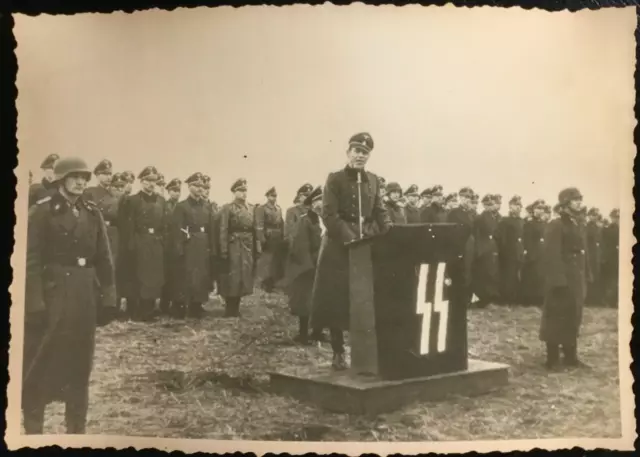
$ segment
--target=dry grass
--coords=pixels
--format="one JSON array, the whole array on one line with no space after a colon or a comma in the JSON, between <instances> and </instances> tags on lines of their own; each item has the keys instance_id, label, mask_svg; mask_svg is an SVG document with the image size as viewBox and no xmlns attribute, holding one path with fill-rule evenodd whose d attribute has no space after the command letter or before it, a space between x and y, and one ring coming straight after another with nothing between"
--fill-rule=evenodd
<instances>
[{"instance_id":1,"label":"dry grass","mask_svg":"<svg viewBox=\"0 0 640 457\"><path fill-rule=\"evenodd\" d=\"M266 372L284 366L330 363L330 348L304 348L282 344L295 334L297 328L281 294L257 294L243 301L242 320L221 318L222 306L215 300L208 305L209 314L201 321L189 320L182 322L163 319L152 324L117 322L99 330L93 378L88 433L137 436L219 439L406 441L551 438L556 437L620 437L616 311L609 309L586 309L580 351L592 369L549 374L542 369L543 348L537 337L540 310L533 308L492 307L470 312L469 331L470 357L510 364L510 385L499 392L472 398L451 398L443 402L412 405L396 412L375 417L361 417L330 413L285 397L269 394ZM62 404L49 406L46 433L64 433Z\"/></svg>"}]
</instances>

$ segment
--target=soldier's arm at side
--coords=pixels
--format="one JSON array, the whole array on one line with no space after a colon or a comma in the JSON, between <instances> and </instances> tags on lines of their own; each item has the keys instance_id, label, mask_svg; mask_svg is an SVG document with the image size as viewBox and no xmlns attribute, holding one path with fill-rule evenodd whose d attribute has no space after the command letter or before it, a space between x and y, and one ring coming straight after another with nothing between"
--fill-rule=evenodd
<instances>
[{"instance_id":1,"label":"soldier's arm at side","mask_svg":"<svg viewBox=\"0 0 640 457\"><path fill-rule=\"evenodd\" d=\"M342 219L338 213L339 203L339 195L337 189L338 183L334 174L330 174L323 190L323 200L322 215L325 226L329 235L334 238L346 243L354 240L358 238L347 222Z\"/></svg>"},{"instance_id":2,"label":"soldier's arm at side","mask_svg":"<svg viewBox=\"0 0 640 457\"><path fill-rule=\"evenodd\" d=\"M264 228L265 220L265 210L262 205L258 205L255 210L254 216L255 220L256 233L257 239L259 242L264 244L265 240Z\"/></svg>"},{"instance_id":3,"label":"soldier's arm at side","mask_svg":"<svg viewBox=\"0 0 640 457\"><path fill-rule=\"evenodd\" d=\"M222 207L222 208L218 216L219 217L218 224L219 236L219 240L220 258L226 259L228 256L229 227L229 207L226 205Z\"/></svg>"},{"instance_id":4,"label":"soldier's arm at side","mask_svg":"<svg viewBox=\"0 0 640 457\"><path fill-rule=\"evenodd\" d=\"M115 283L115 267L113 257L105 223L101 212L98 208L94 208L93 211L97 218L98 230L96 254L96 273L100 286L102 306L112 308L116 308Z\"/></svg>"},{"instance_id":5,"label":"soldier's arm at side","mask_svg":"<svg viewBox=\"0 0 640 457\"><path fill-rule=\"evenodd\" d=\"M47 210L44 206L36 205L30 208L28 217L27 240L26 265L25 313L25 321L31 314L46 310L43 293L44 282L43 277L43 259L42 250L45 242L46 230L45 226L47 214Z\"/></svg>"}]
</instances>

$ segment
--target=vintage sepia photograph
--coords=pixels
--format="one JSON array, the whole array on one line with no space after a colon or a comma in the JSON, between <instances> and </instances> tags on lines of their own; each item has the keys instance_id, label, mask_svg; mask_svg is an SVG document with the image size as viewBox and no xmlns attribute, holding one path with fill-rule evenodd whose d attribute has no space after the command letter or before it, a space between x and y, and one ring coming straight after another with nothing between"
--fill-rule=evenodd
<instances>
[{"instance_id":1,"label":"vintage sepia photograph","mask_svg":"<svg viewBox=\"0 0 640 457\"><path fill-rule=\"evenodd\" d=\"M18 166L13 274L6 443L10 449L51 445L223 452L409 453L580 448L632 449L635 436L630 348L632 303L633 190L636 18L634 7L556 12L522 8L325 6L159 9L130 13L14 16L17 60Z\"/></svg>"}]
</instances>

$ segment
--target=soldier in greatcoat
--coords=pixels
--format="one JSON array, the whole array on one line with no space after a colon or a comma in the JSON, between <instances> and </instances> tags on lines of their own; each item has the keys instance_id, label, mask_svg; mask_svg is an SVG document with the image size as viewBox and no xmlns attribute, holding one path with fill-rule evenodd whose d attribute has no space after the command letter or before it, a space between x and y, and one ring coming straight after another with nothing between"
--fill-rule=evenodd
<instances>
[{"instance_id":1,"label":"soldier in greatcoat","mask_svg":"<svg viewBox=\"0 0 640 457\"><path fill-rule=\"evenodd\" d=\"M577 188L568 188L560 192L559 199L561 216L550 223L546 228L546 239L543 251L544 275L544 303L540 331L540 339L546 343L547 357L546 365L551 370L557 369L560 361L560 349L562 349L565 366L581 366L585 365L578 359L577 342L582 319L582 313L589 274L585 231L579 226L578 217L582 202L582 195Z\"/></svg>"},{"instance_id":2,"label":"soldier in greatcoat","mask_svg":"<svg viewBox=\"0 0 640 457\"><path fill-rule=\"evenodd\" d=\"M395 182L387 183L386 190L387 188L387 199L384 205L389 218L393 224L406 224L406 215L403 207L400 201L402 196L402 190L399 184Z\"/></svg>"},{"instance_id":3,"label":"soldier in greatcoat","mask_svg":"<svg viewBox=\"0 0 640 457\"><path fill-rule=\"evenodd\" d=\"M311 209L301 217L298 228L295 233L287 258L285 282L291 313L299 319L299 333L293 340L305 346L316 339L322 330L315 330L313 335L309 336L309 320L311 312L311 300L317 263L324 227L321 217L322 205L322 189L319 185L305 200L305 204Z\"/></svg>"},{"instance_id":4,"label":"soldier in greatcoat","mask_svg":"<svg viewBox=\"0 0 640 457\"><path fill-rule=\"evenodd\" d=\"M28 202L29 207L35 204L42 199L52 195L57 189L54 180L54 167L59 158L59 154L49 154L43 161L40 166L43 176L41 182L30 184Z\"/></svg>"},{"instance_id":5,"label":"soldier in greatcoat","mask_svg":"<svg viewBox=\"0 0 640 457\"><path fill-rule=\"evenodd\" d=\"M386 232L392 223L382 202L377 175L364 170L374 145L373 138L367 133L360 133L351 137L347 151L348 165L341 170L329 174L323 189L323 198L322 218L327 231L322 239L312 297L311 328L330 328L333 356L332 368L341 370L347 367L344 355L344 338L343 331L349 329L349 297L348 252L345 244L360 238ZM361 194L361 213L359 213L358 194ZM362 233L360 233L360 222L362 222Z\"/></svg>"},{"instance_id":6,"label":"soldier in greatcoat","mask_svg":"<svg viewBox=\"0 0 640 457\"><path fill-rule=\"evenodd\" d=\"M99 209L83 197L87 182L92 176L85 162L78 158L62 158L56 163L54 181L57 187L53 194L30 208L28 221L27 244L23 369L22 378L22 407L26 434L43 434L45 406L54 401L65 401L65 418L67 434L84 434L89 402L89 383L94 354L96 325L104 325L113 318L115 311L114 270L105 226Z\"/></svg>"},{"instance_id":7,"label":"soldier in greatcoat","mask_svg":"<svg viewBox=\"0 0 640 457\"><path fill-rule=\"evenodd\" d=\"M421 212L421 222L426 223L442 223L447 222L448 214L444 206L444 199L442 185L437 185L429 189L428 197L431 204L423 208Z\"/></svg>"},{"instance_id":8,"label":"soldier in greatcoat","mask_svg":"<svg viewBox=\"0 0 640 457\"><path fill-rule=\"evenodd\" d=\"M175 263L174 273L174 295L172 301L172 314L178 318L184 318L187 313L190 317L201 318L203 311L202 305L208 301L212 280L211 268L212 264L214 235L213 226L213 217L211 207L201 190L204 186L203 175L199 173L194 173L185 181L189 189L189 196L177 204L170 219L170 230L169 239L171 258Z\"/></svg>"},{"instance_id":9,"label":"soldier in greatcoat","mask_svg":"<svg viewBox=\"0 0 640 457\"><path fill-rule=\"evenodd\" d=\"M118 225L119 204L124 193L126 182L124 176L120 173L116 173L112 175L109 185L109 193L97 202L94 202L101 211L106 226L112 254L114 265L117 265L117 257L119 253L119 245L120 235Z\"/></svg>"},{"instance_id":10,"label":"soldier in greatcoat","mask_svg":"<svg viewBox=\"0 0 640 457\"><path fill-rule=\"evenodd\" d=\"M302 215L306 213L309 208L304 205L304 202L306 198L313 189L313 185L306 183L298 189L296 196L294 199L294 206L288 208L285 214L284 231L284 238L289 246L294 235L297 223Z\"/></svg>"},{"instance_id":11,"label":"soldier in greatcoat","mask_svg":"<svg viewBox=\"0 0 640 457\"><path fill-rule=\"evenodd\" d=\"M602 268L601 272L603 284L604 303L608 306L613 307L618 307L619 275L619 234L620 230L619 223L619 209L615 208L610 213L610 223L603 231L603 239Z\"/></svg>"},{"instance_id":12,"label":"soldier in greatcoat","mask_svg":"<svg viewBox=\"0 0 640 457\"><path fill-rule=\"evenodd\" d=\"M521 272L524 260L524 243L523 239L524 221L521 216L522 206L522 201L520 196L516 195L509 200L509 211L508 215L500 220L496 236L498 244L500 267L501 293L501 302L509 305L520 304L521 298L520 294L521 290Z\"/></svg>"},{"instance_id":13,"label":"soldier in greatcoat","mask_svg":"<svg viewBox=\"0 0 640 457\"><path fill-rule=\"evenodd\" d=\"M538 199L530 205L531 216L525 223L523 229L524 255L524 262L521 276L522 282L522 298L523 304L539 306L543 303L544 293L544 265L542 257L545 244L545 233L546 223L543 219L546 204L544 200Z\"/></svg>"},{"instance_id":14,"label":"soldier in greatcoat","mask_svg":"<svg viewBox=\"0 0 640 457\"><path fill-rule=\"evenodd\" d=\"M475 294L479 299L477 303L477 307L485 307L491 303L495 303L499 298L500 283L498 249L497 243L495 238L498 225L498 219L496 210L497 206L496 201L493 195L489 194L482 199L484 210L475 220L474 227L475 254L472 277L473 277L473 290Z\"/></svg>"},{"instance_id":15,"label":"soldier in greatcoat","mask_svg":"<svg viewBox=\"0 0 640 457\"><path fill-rule=\"evenodd\" d=\"M218 225L216 221L220 209L217 203L210 198L211 178L209 175L203 174L203 180L204 184L202 188L202 193L204 200L210 207L213 220L212 227L213 238L215 240L212 246L213 252L218 252L218 238L219 238L217 230ZM211 272L213 280L210 285L211 292L214 292L217 288L217 282L218 272L220 268L218 256L214 256L212 260L212 265Z\"/></svg>"},{"instance_id":16,"label":"soldier in greatcoat","mask_svg":"<svg viewBox=\"0 0 640 457\"><path fill-rule=\"evenodd\" d=\"M124 191L125 196L129 196L131 194L132 190L133 184L135 181L135 174L131 171L127 170L127 171L122 172L123 175L126 180L127 183L125 187L125 193Z\"/></svg>"},{"instance_id":17,"label":"soldier in greatcoat","mask_svg":"<svg viewBox=\"0 0 640 457\"><path fill-rule=\"evenodd\" d=\"M601 215L598 208L592 207L587 213L588 221L586 225L587 246L589 265L592 277L592 281L588 286L587 296L585 300L585 304L597 306L601 305L602 295L602 281L601 274L602 252L602 229L599 222Z\"/></svg>"},{"instance_id":18,"label":"soldier in greatcoat","mask_svg":"<svg viewBox=\"0 0 640 457\"><path fill-rule=\"evenodd\" d=\"M93 172L97 181L97 185L95 186L88 187L85 192L86 198L97 203L99 207L102 200L110 195L110 184L113 172L111 160L103 159L96 166Z\"/></svg>"},{"instance_id":19,"label":"soldier in greatcoat","mask_svg":"<svg viewBox=\"0 0 640 457\"><path fill-rule=\"evenodd\" d=\"M134 287L132 261L131 254L128 249L128 234L126 230L128 218L128 199L131 194L133 184L135 180L135 175L130 171L125 171L121 173L125 181L123 193L118 202L117 221L119 243L116 257L116 278L118 297L117 302L119 308L122 304L123 300L127 303L127 311L120 316L125 319L131 310L130 305Z\"/></svg>"},{"instance_id":20,"label":"soldier in greatcoat","mask_svg":"<svg viewBox=\"0 0 640 457\"><path fill-rule=\"evenodd\" d=\"M153 318L155 301L161 298L165 279L165 237L168 225L164 198L158 195L155 188L158 177L158 170L152 166L146 166L138 176L142 190L127 198L127 219L125 223L128 257L132 264L133 281L131 294L127 304L130 311L130 317L135 320L148 321Z\"/></svg>"},{"instance_id":21,"label":"soldier in greatcoat","mask_svg":"<svg viewBox=\"0 0 640 457\"><path fill-rule=\"evenodd\" d=\"M474 229L475 217L473 207L473 200L476 193L469 187L462 187L458 193L459 205L450 211L447 218L447 222L459 224L465 227L468 236L465 245L463 258L459 261L453 262L447 266L449 270L453 269L459 271L450 271L451 275L455 275L464 279L463 297L465 302L469 304L471 300L472 294L471 284L472 280L472 271L474 255Z\"/></svg>"},{"instance_id":22,"label":"soldier in greatcoat","mask_svg":"<svg viewBox=\"0 0 640 457\"><path fill-rule=\"evenodd\" d=\"M421 211L418 205L419 197L419 190L417 185L413 184L406 190L404 196L406 197L407 201L404 208L407 223L421 223Z\"/></svg>"},{"instance_id":23,"label":"soldier in greatcoat","mask_svg":"<svg viewBox=\"0 0 640 457\"><path fill-rule=\"evenodd\" d=\"M261 252L261 245L256 236L255 212L253 206L247 202L247 181L239 178L231 187L231 191L234 195L234 200L230 203L224 205L219 212L219 255L223 263L222 270L218 279L219 294L224 298L227 317L240 317L240 302L242 297L253 294L255 263Z\"/></svg>"},{"instance_id":24,"label":"soldier in greatcoat","mask_svg":"<svg viewBox=\"0 0 640 457\"><path fill-rule=\"evenodd\" d=\"M177 268L177 258L175 258L175 253L170 242L165 243L165 280L163 288L162 297L160 301L160 313L167 315L171 313L171 303L175 294L175 284L178 273ZM170 222L175 208L180 200L182 184L180 179L174 177L166 186L166 191L168 196L165 207L166 213L166 220Z\"/></svg>"},{"instance_id":25,"label":"soldier in greatcoat","mask_svg":"<svg viewBox=\"0 0 640 457\"><path fill-rule=\"evenodd\" d=\"M277 203L277 192L275 187L271 187L265 194L267 202L256 207L255 212L257 235L259 241L262 247L262 253L257 263L256 280L266 293L272 292L275 285L283 276L284 262L283 254L284 250L284 221L281 208Z\"/></svg>"}]
</instances>

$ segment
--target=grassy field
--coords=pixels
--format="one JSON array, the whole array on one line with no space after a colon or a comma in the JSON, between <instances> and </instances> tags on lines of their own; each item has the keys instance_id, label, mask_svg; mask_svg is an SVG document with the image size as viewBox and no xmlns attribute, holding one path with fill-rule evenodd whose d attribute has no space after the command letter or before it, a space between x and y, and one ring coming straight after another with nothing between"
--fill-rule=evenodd
<instances>
[{"instance_id":1,"label":"grassy field","mask_svg":"<svg viewBox=\"0 0 640 457\"><path fill-rule=\"evenodd\" d=\"M330 347L301 348L289 344L297 329L295 319L290 316L283 295L259 293L243 300L243 319L223 319L221 305L216 299L207 305L208 313L202 321L162 319L151 324L116 322L98 330L96 361L92 379L88 433L154 437L222 439L367 441L418 441L592 437L619 437L620 433L616 310L586 308L580 349L583 359L593 368L549 374L543 369L544 351L537 336L540 312L537 308L497 307L469 311L469 357L510 364L510 385L498 392L472 398L452 397L443 402L416 404L393 413L370 417L360 417L326 412L291 399L269 394L267 371L295 364L330 364ZM63 405L49 405L46 433L64 433Z\"/></svg>"}]
</instances>

